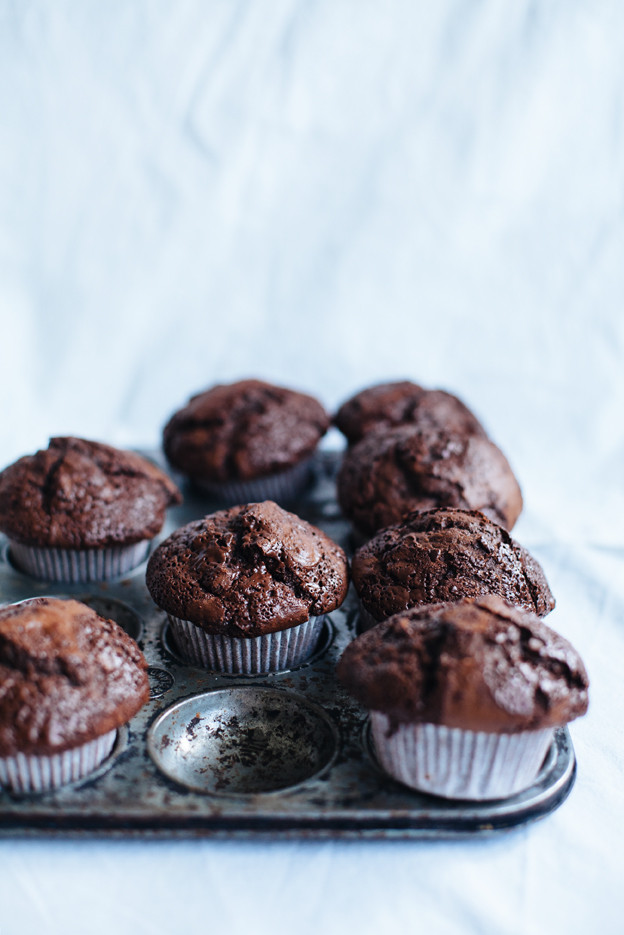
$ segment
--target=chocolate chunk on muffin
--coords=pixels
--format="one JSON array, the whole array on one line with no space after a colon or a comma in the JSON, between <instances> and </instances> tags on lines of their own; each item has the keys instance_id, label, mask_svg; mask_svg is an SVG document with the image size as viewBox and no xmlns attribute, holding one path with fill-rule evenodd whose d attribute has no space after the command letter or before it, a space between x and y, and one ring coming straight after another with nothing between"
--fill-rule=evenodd
<instances>
[{"instance_id":1,"label":"chocolate chunk on muffin","mask_svg":"<svg viewBox=\"0 0 624 935\"><path fill-rule=\"evenodd\" d=\"M0 473L0 528L11 540L13 559L26 571L50 580L91 580L115 576L132 568L145 557L151 539L158 533L164 523L166 507L181 502L181 495L172 480L154 464L133 452L121 450L101 443L72 437L51 438L48 448L21 458Z\"/></svg>"},{"instance_id":2,"label":"chocolate chunk on muffin","mask_svg":"<svg viewBox=\"0 0 624 935\"><path fill-rule=\"evenodd\" d=\"M313 650L324 615L338 607L344 599L349 584L345 552L320 530L270 501L234 507L212 514L178 529L156 549L148 564L146 582L155 603L169 614L177 644L186 658L198 664L229 671L263 671L295 664L293 655L275 655L280 642L295 641L303 634L296 629L303 626L312 632L295 654L298 661ZM251 653L254 638L263 657L246 661L235 653ZM234 654L228 661L219 652ZM271 633L286 635L271 639Z\"/></svg>"},{"instance_id":3,"label":"chocolate chunk on muffin","mask_svg":"<svg viewBox=\"0 0 624 935\"><path fill-rule=\"evenodd\" d=\"M466 597L475 598L489 593L496 594L511 603L544 617L554 608L555 602L542 569L538 562L501 527L479 512L441 508L435 510L409 513L400 524L382 530L356 552L352 562L353 581L363 606L374 621L380 621L414 606L444 602L456 602Z\"/></svg>"},{"instance_id":4,"label":"chocolate chunk on muffin","mask_svg":"<svg viewBox=\"0 0 624 935\"><path fill-rule=\"evenodd\" d=\"M471 510L479 510L506 529L512 528L522 509L522 497L518 483L503 453L486 436L453 434L442 430L428 430L408 425L388 430L378 430L370 433L346 453L338 477L338 500L343 511L360 533L370 536L378 530L397 523L409 512L444 507Z\"/></svg>"},{"instance_id":5,"label":"chocolate chunk on muffin","mask_svg":"<svg viewBox=\"0 0 624 935\"><path fill-rule=\"evenodd\" d=\"M135 642L113 621L102 618L86 605L74 600L37 598L2 608L0 612L0 782L19 791L38 791L81 778L93 769L112 749L116 730L132 718L149 697L146 661Z\"/></svg>"},{"instance_id":6,"label":"chocolate chunk on muffin","mask_svg":"<svg viewBox=\"0 0 624 935\"><path fill-rule=\"evenodd\" d=\"M417 607L389 619L360 636L347 647L338 665L337 676L353 696L370 709L374 743L381 763L390 774L411 787L454 798L488 799L511 795L532 784L552 740L554 729L587 712L588 678L581 659L570 643L531 613L511 605L496 596L490 595L473 601Z\"/></svg>"},{"instance_id":7,"label":"chocolate chunk on muffin","mask_svg":"<svg viewBox=\"0 0 624 935\"><path fill-rule=\"evenodd\" d=\"M334 423L346 437L350 445L355 444L370 432L379 429L387 429L407 424L413 424L427 430L443 429L463 435L469 434L486 435L485 430L477 418L459 398L443 390L428 390L410 381L403 381L375 385L361 391L342 404L334 418Z\"/></svg>"},{"instance_id":8,"label":"chocolate chunk on muffin","mask_svg":"<svg viewBox=\"0 0 624 935\"><path fill-rule=\"evenodd\" d=\"M245 380L227 385L218 385L191 398L188 404L172 416L163 431L163 447L169 463L201 488L225 501L243 502L239 499L262 499L274 492L282 499L288 499L297 494L305 484L309 471L309 460L329 425L329 416L317 400L305 394L256 380Z\"/></svg>"}]
</instances>

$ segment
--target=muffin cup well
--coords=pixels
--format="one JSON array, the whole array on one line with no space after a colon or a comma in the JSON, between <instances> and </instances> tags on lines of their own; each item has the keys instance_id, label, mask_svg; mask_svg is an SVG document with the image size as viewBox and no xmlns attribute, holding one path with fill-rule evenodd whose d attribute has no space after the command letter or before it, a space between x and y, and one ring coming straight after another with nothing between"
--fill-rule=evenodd
<instances>
[{"instance_id":1,"label":"muffin cup well","mask_svg":"<svg viewBox=\"0 0 624 935\"><path fill-rule=\"evenodd\" d=\"M553 740L554 732L552 728L511 734L478 732L431 724L401 724L392 733L388 716L379 712L371 712L371 723L374 746L380 763L384 770L400 782L414 789L451 799L484 800L504 798L517 794L531 785L538 773Z\"/></svg>"},{"instance_id":2,"label":"muffin cup well","mask_svg":"<svg viewBox=\"0 0 624 935\"><path fill-rule=\"evenodd\" d=\"M15 793L25 794L46 792L85 778L91 773L111 754L118 731L114 730L104 735L75 748L59 753L46 755L20 754L0 758L0 785Z\"/></svg>"},{"instance_id":3,"label":"muffin cup well","mask_svg":"<svg viewBox=\"0 0 624 935\"><path fill-rule=\"evenodd\" d=\"M219 500L224 505L235 505L250 502L260 502L266 500L272 500L278 503L287 503L297 498L307 486L311 475L312 458L306 460L284 471L256 479L224 482L216 482L194 478L193 483L200 490Z\"/></svg>"},{"instance_id":4,"label":"muffin cup well","mask_svg":"<svg viewBox=\"0 0 624 935\"><path fill-rule=\"evenodd\" d=\"M10 553L16 567L37 578L44 580L71 583L75 583L107 580L122 576L136 567L147 557L150 546L150 539L129 545L113 546L96 549L75 550L69 549L31 547L10 540Z\"/></svg>"},{"instance_id":5,"label":"muffin cup well","mask_svg":"<svg viewBox=\"0 0 624 935\"><path fill-rule=\"evenodd\" d=\"M258 637L240 638L208 633L191 622L168 614L172 635L179 652L188 663L219 672L235 674L257 674L288 669L300 664L312 654L318 642L325 617L312 617L302 624Z\"/></svg>"}]
</instances>

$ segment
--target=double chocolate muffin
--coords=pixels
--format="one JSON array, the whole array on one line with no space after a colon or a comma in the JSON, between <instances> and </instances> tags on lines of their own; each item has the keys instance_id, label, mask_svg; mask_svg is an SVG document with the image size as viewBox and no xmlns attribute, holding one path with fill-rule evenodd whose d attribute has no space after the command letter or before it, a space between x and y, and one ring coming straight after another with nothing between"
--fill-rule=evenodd
<instances>
[{"instance_id":1,"label":"double chocolate muffin","mask_svg":"<svg viewBox=\"0 0 624 935\"><path fill-rule=\"evenodd\" d=\"M338 499L343 512L361 534L370 536L378 530L399 522L408 512L443 507L481 511L506 529L512 528L522 509L522 497L518 483L503 453L484 435L450 433L440 429L427 429L406 425L394 429L373 431L347 451L338 476Z\"/></svg>"},{"instance_id":2,"label":"double chocolate muffin","mask_svg":"<svg viewBox=\"0 0 624 935\"><path fill-rule=\"evenodd\" d=\"M188 404L172 416L163 431L164 452L170 464L204 490L228 502L265 498L274 494L280 499L289 499L296 495L305 483L309 472L309 460L329 425L330 418L319 402L310 396L257 380L245 380L227 385L219 385L191 398Z\"/></svg>"},{"instance_id":3,"label":"double chocolate muffin","mask_svg":"<svg viewBox=\"0 0 624 935\"><path fill-rule=\"evenodd\" d=\"M347 560L342 549L318 529L269 501L232 507L189 523L177 530L155 550L148 563L146 583L155 603L169 614L177 646L189 661L224 671L264 671L291 666L313 651L325 614L337 608L345 598L348 584Z\"/></svg>"},{"instance_id":4,"label":"double chocolate muffin","mask_svg":"<svg viewBox=\"0 0 624 935\"><path fill-rule=\"evenodd\" d=\"M334 423L346 437L350 445L355 444L370 432L379 429L387 429L411 423L426 430L442 429L462 435L473 434L485 436L485 430L477 418L458 397L443 390L428 390L410 381L403 381L377 385L364 389L342 404L334 418Z\"/></svg>"},{"instance_id":5,"label":"double chocolate muffin","mask_svg":"<svg viewBox=\"0 0 624 935\"><path fill-rule=\"evenodd\" d=\"M410 512L401 523L382 530L356 552L352 562L353 581L364 609L374 623L418 605L459 601L464 597L476 598L490 593L543 617L554 608L555 602L542 569L538 562L501 527L479 512L441 508L436 510Z\"/></svg>"},{"instance_id":6,"label":"double chocolate muffin","mask_svg":"<svg viewBox=\"0 0 624 935\"><path fill-rule=\"evenodd\" d=\"M148 699L149 691L146 662L136 643L113 621L102 618L86 605L74 600L36 598L0 609L0 783L18 791L39 791L82 778L111 752L117 729L131 719Z\"/></svg>"},{"instance_id":7,"label":"double chocolate muffin","mask_svg":"<svg viewBox=\"0 0 624 935\"><path fill-rule=\"evenodd\" d=\"M494 798L510 795L531 784L551 743L554 729L585 713L588 702L588 678L580 657L568 641L540 621L534 614L512 606L493 594L473 601L418 607L392 617L356 639L346 649L336 670L340 681L371 712L374 741L381 763L390 774L412 787L451 797L468 798Z\"/></svg>"},{"instance_id":8,"label":"double chocolate muffin","mask_svg":"<svg viewBox=\"0 0 624 935\"><path fill-rule=\"evenodd\" d=\"M147 554L149 542L162 528L167 506L181 502L181 495L172 480L154 464L133 452L121 450L98 442L71 437L51 438L48 448L21 458L0 473L0 530L9 537L14 561L23 570L49 580L96 580L121 574L136 566Z\"/></svg>"}]
</instances>

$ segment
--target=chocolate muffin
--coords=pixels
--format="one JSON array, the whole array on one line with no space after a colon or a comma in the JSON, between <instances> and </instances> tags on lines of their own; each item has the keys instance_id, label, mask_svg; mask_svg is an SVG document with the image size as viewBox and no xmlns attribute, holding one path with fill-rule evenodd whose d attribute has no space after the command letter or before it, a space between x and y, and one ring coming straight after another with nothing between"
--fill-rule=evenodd
<instances>
[{"instance_id":1,"label":"chocolate muffin","mask_svg":"<svg viewBox=\"0 0 624 935\"><path fill-rule=\"evenodd\" d=\"M0 473L0 530L10 538L13 560L23 570L49 580L78 581L102 579L122 574L142 561L149 548L149 541L162 529L166 507L181 502L181 495L172 480L154 464L133 452L120 450L101 443L72 437L51 438L48 448L21 458Z\"/></svg>"},{"instance_id":2,"label":"chocolate muffin","mask_svg":"<svg viewBox=\"0 0 624 935\"><path fill-rule=\"evenodd\" d=\"M542 569L538 562L501 527L479 512L441 508L424 512L412 511L398 524L381 531L355 553L352 563L353 580L364 609L375 623L414 606L442 602L456 602L466 597L475 598L489 593L496 594L513 604L545 617L554 607L555 602Z\"/></svg>"},{"instance_id":3,"label":"chocolate muffin","mask_svg":"<svg viewBox=\"0 0 624 935\"><path fill-rule=\"evenodd\" d=\"M374 742L381 763L390 774L411 787L450 797L483 799L509 796L532 784L552 740L554 729L587 712L588 680L583 663L571 644L531 613L512 606L494 594L477 599L415 608L390 618L359 637L346 648L337 668L338 679L370 711Z\"/></svg>"},{"instance_id":4,"label":"chocolate muffin","mask_svg":"<svg viewBox=\"0 0 624 935\"><path fill-rule=\"evenodd\" d=\"M228 385L218 385L192 398L187 405L175 413L164 428L163 437L164 452L170 464L202 489L227 503L272 497L282 500L292 499L305 485L309 475L309 460L329 425L329 417L319 402L310 396L257 380L245 380Z\"/></svg>"},{"instance_id":5,"label":"chocolate muffin","mask_svg":"<svg viewBox=\"0 0 624 935\"><path fill-rule=\"evenodd\" d=\"M117 729L131 719L149 698L146 660L134 641L113 621L102 618L86 605L74 600L36 598L0 609L0 783L16 791L39 791L82 778L94 769L112 750Z\"/></svg>"},{"instance_id":6,"label":"chocolate muffin","mask_svg":"<svg viewBox=\"0 0 624 935\"><path fill-rule=\"evenodd\" d=\"M429 430L407 425L392 429L371 432L347 452L338 475L338 499L343 512L361 534L370 536L378 530L399 522L408 512L443 507L471 510L479 510L506 529L512 528L522 509L522 497L518 483L503 453L486 436L453 434L442 430Z\"/></svg>"},{"instance_id":7,"label":"chocolate muffin","mask_svg":"<svg viewBox=\"0 0 624 935\"><path fill-rule=\"evenodd\" d=\"M222 671L266 671L293 666L313 651L321 629L323 615L337 608L345 598L348 584L347 562L343 550L318 529L269 501L261 503L247 504L220 511L178 529L155 550L148 563L146 583L154 602L168 613L178 647L188 661Z\"/></svg>"},{"instance_id":8,"label":"chocolate muffin","mask_svg":"<svg viewBox=\"0 0 624 935\"><path fill-rule=\"evenodd\" d=\"M412 382L402 381L375 385L361 391L342 404L334 418L334 423L346 437L350 445L355 444L371 431L391 428L407 424L413 424L426 430L442 429L462 435L472 434L485 436L485 430L477 418L458 397L443 390L428 390Z\"/></svg>"}]
</instances>

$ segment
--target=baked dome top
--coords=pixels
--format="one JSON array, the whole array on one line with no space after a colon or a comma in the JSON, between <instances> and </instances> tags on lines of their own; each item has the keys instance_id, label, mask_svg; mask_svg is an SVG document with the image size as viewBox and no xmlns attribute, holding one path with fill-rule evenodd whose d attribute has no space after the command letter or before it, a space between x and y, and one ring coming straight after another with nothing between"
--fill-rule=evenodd
<instances>
[{"instance_id":1,"label":"baked dome top","mask_svg":"<svg viewBox=\"0 0 624 935\"><path fill-rule=\"evenodd\" d=\"M155 603L170 614L193 623L209 632L238 637L256 636L288 628L335 609L343 602L348 586L348 567L344 551L320 530L270 501L233 507L192 522L178 529L155 550L148 564L146 582Z\"/></svg>"},{"instance_id":2,"label":"baked dome top","mask_svg":"<svg viewBox=\"0 0 624 935\"><path fill-rule=\"evenodd\" d=\"M512 528L522 509L522 497L518 483L504 454L487 437L473 434L459 435L440 430L425 430L411 424L392 429L373 431L346 452L338 477L338 499L344 513L362 533L372 535L378 530L397 523L410 511L445 507L481 511L507 530Z\"/></svg>"},{"instance_id":3,"label":"baked dome top","mask_svg":"<svg viewBox=\"0 0 624 935\"><path fill-rule=\"evenodd\" d=\"M350 444L355 444L371 431L382 428L391 428L406 424L413 424L426 429L444 429L462 434L475 434L486 435L485 430L477 418L458 397L443 390L429 390L408 380L375 385L360 391L342 404L334 418L334 423L347 438Z\"/></svg>"},{"instance_id":4,"label":"baked dome top","mask_svg":"<svg viewBox=\"0 0 624 935\"><path fill-rule=\"evenodd\" d=\"M475 598L488 593L497 594L511 603L544 617L554 608L555 602L542 569L538 562L501 527L479 512L441 508L424 512L412 511L398 524L382 530L356 552L352 561L353 581L364 608L379 621L416 605L458 601L466 597Z\"/></svg>"},{"instance_id":5,"label":"baked dome top","mask_svg":"<svg viewBox=\"0 0 624 935\"><path fill-rule=\"evenodd\" d=\"M216 386L191 398L189 402L172 416L163 431L163 448L170 464L191 478L215 481L248 480L283 471L310 456L329 426L329 417L320 403L311 396L256 380L245 380L236 383Z\"/></svg>"},{"instance_id":6,"label":"baked dome top","mask_svg":"<svg viewBox=\"0 0 624 935\"><path fill-rule=\"evenodd\" d=\"M572 645L533 614L513 606L493 594L473 601L417 607L391 617L355 639L344 651L337 668L338 679L367 708L387 714L394 722L439 724L475 731L514 732L560 726L585 713L588 702L588 680L584 665Z\"/></svg>"},{"instance_id":7,"label":"baked dome top","mask_svg":"<svg viewBox=\"0 0 624 935\"><path fill-rule=\"evenodd\" d=\"M97 442L71 437L57 437L50 440L48 448L21 458L0 473L0 529L10 538L24 545L74 549L96 548L119 544L130 544L154 537L164 524L166 507L181 502L181 495L173 481L158 467L140 455Z\"/></svg>"}]
</instances>

